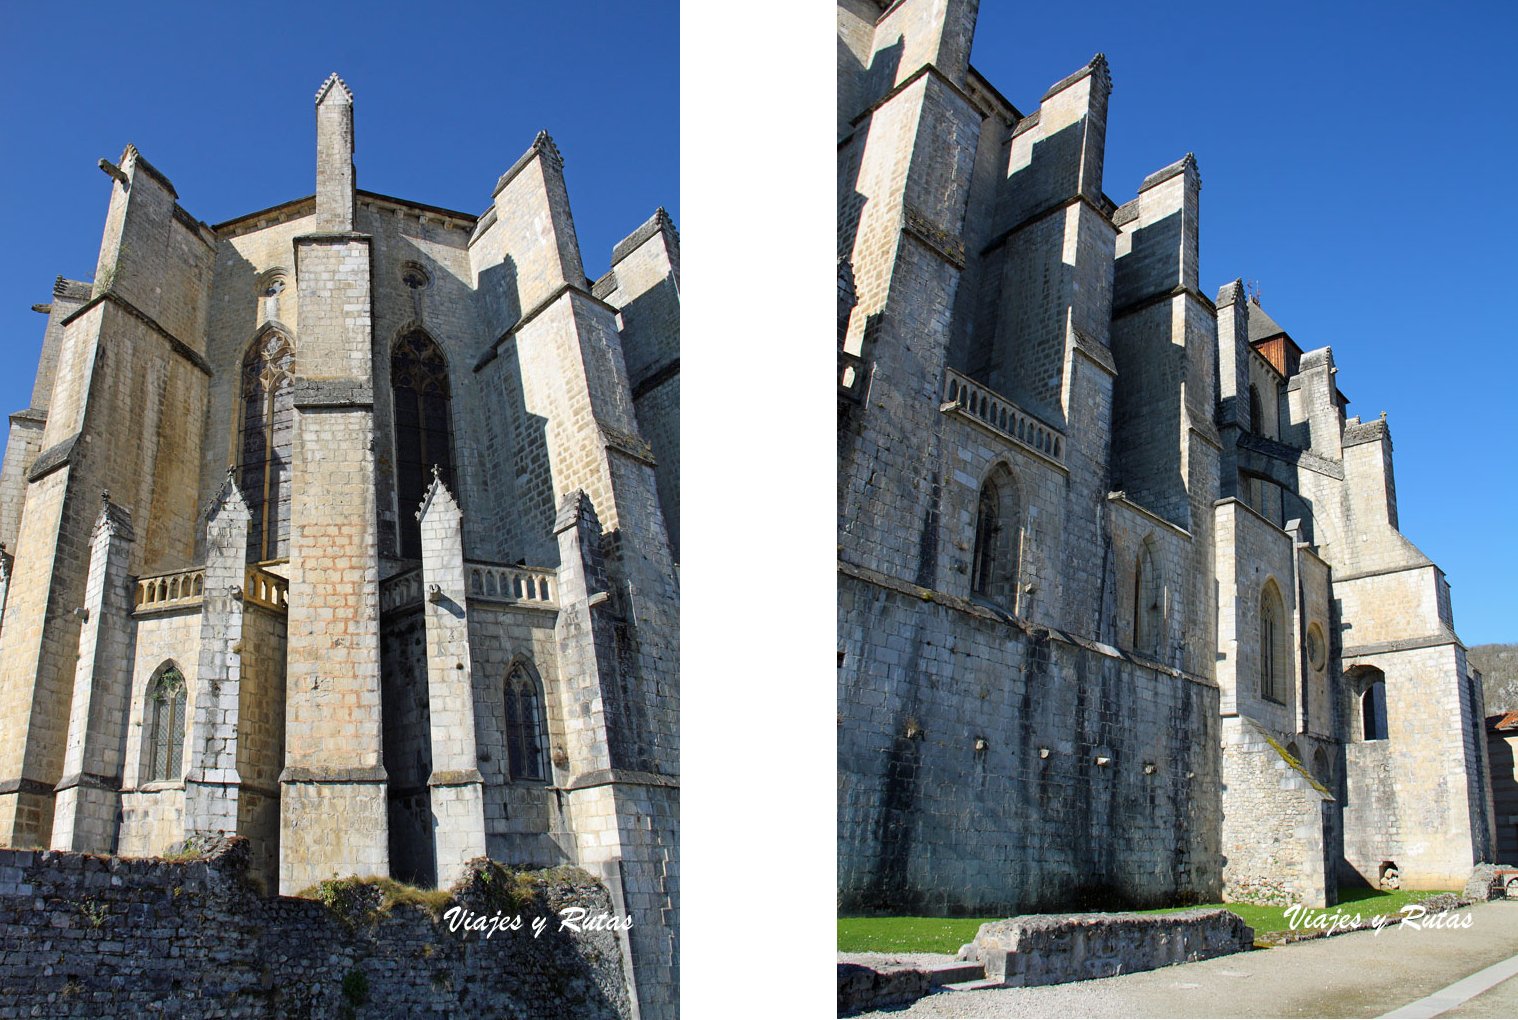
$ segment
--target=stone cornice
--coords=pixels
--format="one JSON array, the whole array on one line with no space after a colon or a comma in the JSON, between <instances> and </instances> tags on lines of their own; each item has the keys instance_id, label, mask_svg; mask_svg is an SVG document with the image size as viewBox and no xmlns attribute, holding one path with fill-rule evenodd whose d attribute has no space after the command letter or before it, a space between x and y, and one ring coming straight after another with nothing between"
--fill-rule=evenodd
<instances>
[{"instance_id":1,"label":"stone cornice","mask_svg":"<svg viewBox=\"0 0 1518 1020\"><path fill-rule=\"evenodd\" d=\"M903 234L914 237L932 252L958 270L964 269L966 263L965 246L962 237L940 227L926 214L909 204L902 203L900 228Z\"/></svg>"},{"instance_id":2,"label":"stone cornice","mask_svg":"<svg viewBox=\"0 0 1518 1020\"><path fill-rule=\"evenodd\" d=\"M1178 284L1169 290L1150 295L1136 300L1114 309L1111 315L1113 321L1177 297L1187 296L1195 300L1212 315L1216 315L1217 308L1208 297L1197 289L1182 284Z\"/></svg>"},{"instance_id":3,"label":"stone cornice","mask_svg":"<svg viewBox=\"0 0 1518 1020\"><path fill-rule=\"evenodd\" d=\"M567 293L576 294L614 315L618 313L618 309L595 296L583 286L565 282L558 287L548 296L523 315L497 339L491 342L474 366L473 371L477 373L481 371L496 358L500 346L510 339L537 317L552 306Z\"/></svg>"},{"instance_id":4,"label":"stone cornice","mask_svg":"<svg viewBox=\"0 0 1518 1020\"><path fill-rule=\"evenodd\" d=\"M1346 646L1341 653L1341 669L1346 662L1352 665L1351 660L1397 652L1408 651L1448 645L1465 649L1464 645L1453 632L1445 631L1439 633L1418 637L1379 642L1356 646Z\"/></svg>"},{"instance_id":5,"label":"stone cornice","mask_svg":"<svg viewBox=\"0 0 1518 1020\"><path fill-rule=\"evenodd\" d=\"M36 457L27 473L27 483L33 483L68 464L82 433L77 432L67 439L43 451Z\"/></svg>"},{"instance_id":6,"label":"stone cornice","mask_svg":"<svg viewBox=\"0 0 1518 1020\"><path fill-rule=\"evenodd\" d=\"M0 795L5 795L19 793L52 797L55 785L24 777L19 777L11 779L0 781Z\"/></svg>"},{"instance_id":7,"label":"stone cornice","mask_svg":"<svg viewBox=\"0 0 1518 1020\"><path fill-rule=\"evenodd\" d=\"M648 393L670 380L678 377L680 370L680 358L676 357L658 368L649 372L638 381L632 385L632 397L635 402Z\"/></svg>"},{"instance_id":8,"label":"stone cornice","mask_svg":"<svg viewBox=\"0 0 1518 1020\"><path fill-rule=\"evenodd\" d=\"M1107 502L1129 509L1153 523L1173 532L1177 535L1189 541L1193 539L1192 534L1180 526L1162 517L1158 514L1133 500L1124 490L1107 493Z\"/></svg>"},{"instance_id":9,"label":"stone cornice","mask_svg":"<svg viewBox=\"0 0 1518 1020\"><path fill-rule=\"evenodd\" d=\"M838 146L842 147L852 140L861 125L867 122L874 112L898 96L924 77L932 77L947 87L974 110L980 113L980 108L972 96L935 66L931 64L925 64L851 119L849 133L838 140Z\"/></svg>"},{"instance_id":10,"label":"stone cornice","mask_svg":"<svg viewBox=\"0 0 1518 1020\"><path fill-rule=\"evenodd\" d=\"M1104 209L1083 193L1058 201L1025 217L1009 228L998 234L981 249L981 256L988 255L1003 245L1017 233L1046 218L1063 211L1076 204L1084 204L1099 215L1104 222L1116 229L1111 219L1116 209Z\"/></svg>"},{"instance_id":11,"label":"stone cornice","mask_svg":"<svg viewBox=\"0 0 1518 1020\"><path fill-rule=\"evenodd\" d=\"M76 787L84 787L109 791L119 791L121 787L121 779L120 775L112 776L107 776L84 772L66 775L54 788L54 793L60 793Z\"/></svg>"},{"instance_id":12,"label":"stone cornice","mask_svg":"<svg viewBox=\"0 0 1518 1020\"><path fill-rule=\"evenodd\" d=\"M601 423L599 427L604 448L609 452L614 451L625 455L650 467L655 467L656 463L650 445L641 436Z\"/></svg>"},{"instance_id":13,"label":"stone cornice","mask_svg":"<svg viewBox=\"0 0 1518 1020\"><path fill-rule=\"evenodd\" d=\"M1240 431L1237 440L1237 447L1295 467L1304 468L1321 475L1342 481L1344 477L1343 465L1317 454L1260 436L1252 432Z\"/></svg>"},{"instance_id":14,"label":"stone cornice","mask_svg":"<svg viewBox=\"0 0 1518 1020\"><path fill-rule=\"evenodd\" d=\"M381 766L364 767L314 766L289 766L282 771L278 780L281 785L292 783L330 783L385 784L388 780L387 771Z\"/></svg>"},{"instance_id":15,"label":"stone cornice","mask_svg":"<svg viewBox=\"0 0 1518 1020\"><path fill-rule=\"evenodd\" d=\"M1431 561L1425 560L1418 562L1401 564L1393 566L1349 573L1334 575L1332 579L1335 583L1354 581L1367 578L1384 576L1399 573L1429 569L1438 569L1437 565Z\"/></svg>"},{"instance_id":16,"label":"stone cornice","mask_svg":"<svg viewBox=\"0 0 1518 1020\"><path fill-rule=\"evenodd\" d=\"M145 312L112 290L108 290L88 301L61 321L60 325L66 327L102 303L110 302L140 321L168 342L171 348L209 378L213 373L210 365L199 353L175 336Z\"/></svg>"},{"instance_id":17,"label":"stone cornice","mask_svg":"<svg viewBox=\"0 0 1518 1020\"><path fill-rule=\"evenodd\" d=\"M652 772L612 768L593 770L576 777L564 788L568 790L579 790L611 785L634 785L662 787L676 789L680 786L678 777Z\"/></svg>"}]
</instances>

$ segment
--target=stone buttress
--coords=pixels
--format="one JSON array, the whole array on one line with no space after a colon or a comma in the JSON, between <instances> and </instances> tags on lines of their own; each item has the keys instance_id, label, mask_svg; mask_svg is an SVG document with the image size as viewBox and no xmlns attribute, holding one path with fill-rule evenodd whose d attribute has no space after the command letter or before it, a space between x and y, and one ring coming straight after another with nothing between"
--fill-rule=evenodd
<instances>
[{"instance_id":1,"label":"stone buttress","mask_svg":"<svg viewBox=\"0 0 1518 1020\"><path fill-rule=\"evenodd\" d=\"M285 767L281 776L280 891L289 894L335 875L388 875L386 777L381 755L378 571L373 426L370 237L353 231L353 98L335 74L318 93L316 108L318 153L315 231L293 240L301 329L297 341L290 558Z\"/></svg>"},{"instance_id":2,"label":"stone buttress","mask_svg":"<svg viewBox=\"0 0 1518 1020\"><path fill-rule=\"evenodd\" d=\"M162 565L190 562L195 546L195 501L182 495L196 491L193 463L200 456L201 429L183 426L203 419L210 368L204 357L206 297L214 250L209 230L179 207L173 185L129 145L118 164L100 161L112 180L111 198L94 286L86 301L73 284L56 288L38 390L51 372L51 390L36 456L26 468L19 520L13 503L0 505L0 532L16 535L3 632L0 636L0 843L43 846L51 842L55 788L63 780L69 723L88 574L97 495L106 488L137 523L129 560L132 574L146 573ZM0 488L13 494L18 484L12 458Z\"/></svg>"},{"instance_id":3,"label":"stone buttress","mask_svg":"<svg viewBox=\"0 0 1518 1020\"><path fill-rule=\"evenodd\" d=\"M434 855L438 888L447 888L465 874L467 861L486 855L483 781L479 770L474 704L461 511L448 489L435 474L422 507L416 512L421 524L422 576L425 587L426 679L430 726L431 770L427 785L434 826Z\"/></svg>"},{"instance_id":4,"label":"stone buttress","mask_svg":"<svg viewBox=\"0 0 1518 1020\"><path fill-rule=\"evenodd\" d=\"M102 493L102 508L93 537L81 628L79 655L74 681L64 778L57 785L51 844L53 849L108 853L115 848L126 727L130 705L131 586L126 572L133 536L129 514Z\"/></svg>"}]
</instances>

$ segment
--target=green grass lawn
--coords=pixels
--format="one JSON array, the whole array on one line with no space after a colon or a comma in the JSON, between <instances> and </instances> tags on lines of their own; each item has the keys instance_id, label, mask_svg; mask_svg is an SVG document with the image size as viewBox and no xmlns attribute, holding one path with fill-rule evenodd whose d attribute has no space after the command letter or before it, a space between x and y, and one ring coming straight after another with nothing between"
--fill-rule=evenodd
<instances>
[{"instance_id":1,"label":"green grass lawn","mask_svg":"<svg viewBox=\"0 0 1518 1020\"><path fill-rule=\"evenodd\" d=\"M999 918L866 917L840 917L838 921L838 952L898 952L955 953L960 946L973 940L980 925ZM1403 905L1440 894L1436 891L1412 890L1384 892L1367 889L1341 890L1341 900L1336 909L1347 915L1360 914L1365 921L1377 914L1396 914ZM1201 905L1206 908L1223 907L1238 915L1259 934L1289 929L1284 908L1236 903ZM1189 908L1172 907L1153 910L1144 913L1166 913Z\"/></svg>"}]
</instances>

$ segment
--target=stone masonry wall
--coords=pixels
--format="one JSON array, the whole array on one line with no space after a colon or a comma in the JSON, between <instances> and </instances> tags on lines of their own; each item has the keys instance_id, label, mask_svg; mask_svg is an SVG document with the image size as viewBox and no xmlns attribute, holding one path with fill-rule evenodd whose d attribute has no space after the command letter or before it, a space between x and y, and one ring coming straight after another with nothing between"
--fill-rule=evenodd
<instances>
[{"instance_id":1,"label":"stone masonry wall","mask_svg":"<svg viewBox=\"0 0 1518 1020\"><path fill-rule=\"evenodd\" d=\"M1225 790L1221 845L1225 859L1223 893L1225 900L1260 904L1328 906L1337 901L1337 848L1331 816L1338 810L1331 793L1259 726L1245 718L1234 717L1223 720L1222 779Z\"/></svg>"},{"instance_id":2,"label":"stone masonry wall","mask_svg":"<svg viewBox=\"0 0 1518 1020\"><path fill-rule=\"evenodd\" d=\"M366 917L379 898L366 900L362 889L335 910L315 900L261 897L247 885L247 843L236 839L210 859L178 863L53 852L0 850L0 1017L124 1015L160 1011L171 1015L384 1017L414 1014L630 1018L617 932L559 931L559 909L581 906L591 915L612 910L606 890L574 869L524 874L520 885L510 874L478 861L456 893L457 903L485 916L522 915L520 931L453 931L417 906L399 905ZM527 926L538 915L548 920L538 939ZM525 889L520 899L503 890Z\"/></svg>"},{"instance_id":3,"label":"stone masonry wall","mask_svg":"<svg viewBox=\"0 0 1518 1020\"><path fill-rule=\"evenodd\" d=\"M840 637L838 762L840 910L944 913L1033 911L1078 903L1110 907L1208 900L1218 894L1218 692L1207 683L1157 670L1103 647L1006 621L988 609L844 568L840 576Z\"/></svg>"},{"instance_id":4,"label":"stone masonry wall","mask_svg":"<svg viewBox=\"0 0 1518 1020\"><path fill-rule=\"evenodd\" d=\"M1458 889L1472 866L1489 853L1485 809L1475 794L1476 775L1485 762L1474 762L1478 745L1461 723L1471 715L1461 647L1453 643L1344 659L1346 673L1356 665L1377 667L1384 673L1388 735L1385 758L1350 745L1349 804L1346 814L1346 856L1351 867L1375 879L1381 859L1395 859L1405 888ZM1373 770L1383 764L1395 795L1395 810L1386 814L1367 812L1366 807L1384 799L1384 779ZM1376 831L1395 822L1401 834L1400 844L1387 847L1402 854L1394 858L1377 857L1376 848L1387 846L1386 838Z\"/></svg>"},{"instance_id":5,"label":"stone masonry wall","mask_svg":"<svg viewBox=\"0 0 1518 1020\"><path fill-rule=\"evenodd\" d=\"M478 762L485 785L485 819L488 853L494 859L521 865L551 865L572 859L573 847L559 794L549 788L567 783L564 715L568 706L558 668L553 614L539 610L484 603L471 606L469 618L471 655L474 672L474 715L478 746L489 755ZM524 661L541 681L547 730L548 782L511 782L507 773L505 682L514 662Z\"/></svg>"}]
</instances>

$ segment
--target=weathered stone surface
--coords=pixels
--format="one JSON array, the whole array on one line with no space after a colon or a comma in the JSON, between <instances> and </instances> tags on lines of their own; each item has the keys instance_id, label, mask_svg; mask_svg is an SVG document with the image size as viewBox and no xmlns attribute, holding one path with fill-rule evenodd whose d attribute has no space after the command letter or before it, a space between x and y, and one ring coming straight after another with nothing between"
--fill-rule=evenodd
<instances>
[{"instance_id":1,"label":"weathered stone surface","mask_svg":"<svg viewBox=\"0 0 1518 1020\"><path fill-rule=\"evenodd\" d=\"M1331 905L1341 883L1375 885L1394 872L1403 888L1454 888L1492 843L1480 693L1455 632L1447 580L1398 528L1389 426L1347 417L1331 350L1302 351L1237 280L1210 297L1199 278L1201 172L1189 153L1146 177L1133 199L1115 207L1102 184L1111 75L1101 54L1050 88L1025 114L964 62L978 7L974 0L904 0L889 9L843 0L838 5L838 254L840 269L838 445L838 877L842 910L959 914L1211 902L1221 897Z\"/></svg>"},{"instance_id":2,"label":"weathered stone surface","mask_svg":"<svg viewBox=\"0 0 1518 1020\"><path fill-rule=\"evenodd\" d=\"M975 959L985 966L987 979L1000 981L1007 986L1033 986L1107 977L1226 955L1253 948L1254 931L1230 910L1212 909L1162 915L1122 914L1028 915L982 924L974 941Z\"/></svg>"},{"instance_id":3,"label":"weathered stone surface","mask_svg":"<svg viewBox=\"0 0 1518 1020\"><path fill-rule=\"evenodd\" d=\"M237 1017L291 1015L375 1017L437 1012L488 1015L568 1015L621 1020L632 1015L615 931L560 929L560 910L576 905L594 915L613 913L607 891L577 869L512 873L475 861L455 889L452 902L481 916L523 916L522 931L451 931L447 917L407 903L386 908L374 887L332 891L332 906L311 899L269 898L254 892L247 881L248 841L242 838L210 841L205 857L184 862L0 849L0 1015L86 1016L167 1013ZM542 936L532 936L532 918L546 918Z\"/></svg>"},{"instance_id":4,"label":"weathered stone surface","mask_svg":"<svg viewBox=\"0 0 1518 1020\"><path fill-rule=\"evenodd\" d=\"M910 967L879 969L851 963L837 963L837 1008L840 1017L912 1002L931 991L930 975L926 971Z\"/></svg>"}]
</instances>

